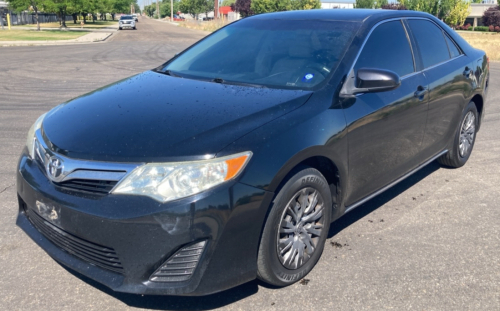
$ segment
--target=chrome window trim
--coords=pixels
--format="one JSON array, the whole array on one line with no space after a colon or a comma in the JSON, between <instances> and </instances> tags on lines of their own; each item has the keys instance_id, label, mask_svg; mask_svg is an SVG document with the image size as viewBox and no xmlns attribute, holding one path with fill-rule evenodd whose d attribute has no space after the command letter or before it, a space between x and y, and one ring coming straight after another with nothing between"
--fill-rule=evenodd
<instances>
[{"instance_id":1,"label":"chrome window trim","mask_svg":"<svg viewBox=\"0 0 500 311\"><path fill-rule=\"evenodd\" d=\"M407 17L406 20L416 19L417 20L425 20L430 22L437 26L441 31L443 35L444 36L448 36L456 46L459 50L461 53L460 55L452 58L450 54L450 59L444 61L433 65L429 67L423 69L419 72L424 72L429 69L431 69L451 61L465 55L463 51L460 47L453 39L449 37L446 31L439 25L432 20L427 18L421 17ZM443 38L447 46L449 46L448 45L444 37Z\"/></svg>"},{"instance_id":2,"label":"chrome window trim","mask_svg":"<svg viewBox=\"0 0 500 311\"><path fill-rule=\"evenodd\" d=\"M145 163L133 163L105 162L73 159L51 151L46 144L42 136L41 130L37 130L34 138L35 158L33 161L37 161L43 165L43 171L51 181L57 183L75 179L98 180L115 181L119 181L134 169ZM49 173L49 161L52 157L56 157L61 161L63 165L61 174L55 178Z\"/></svg>"},{"instance_id":3,"label":"chrome window trim","mask_svg":"<svg viewBox=\"0 0 500 311\"><path fill-rule=\"evenodd\" d=\"M370 30L357 54L355 59L348 72L350 73L347 76L351 75L350 74L353 70L360 56L360 55L364 48L368 40L375 29L381 24L393 21L401 21L405 18L403 17L399 17L397 18L393 18L381 21L375 24ZM416 69L414 66L414 73L409 74L403 77L405 77L411 75L415 73L416 73ZM411 42L409 42L410 48L411 49L412 49ZM415 65L415 59L413 56L413 61ZM404 24L402 24L402 27L406 30L404 27ZM413 54L413 49L412 52Z\"/></svg>"},{"instance_id":4,"label":"chrome window trim","mask_svg":"<svg viewBox=\"0 0 500 311\"><path fill-rule=\"evenodd\" d=\"M396 21L401 21L404 29L409 37L409 34L407 29L402 20L418 19L419 20L426 20L431 22L444 32L443 35L447 35L443 28L430 19L423 17L399 17L397 18L393 18L381 21L375 24L370 30L357 54L355 59L348 72L347 78L349 78L350 74L353 70L358 60L360 55L364 48L373 31L380 25L387 22ZM460 55L429 67L423 69L418 72L416 66L416 61L414 52L414 48L410 39L409 43L413 58L414 66L414 72L399 78L402 80L411 77L419 73L423 73L427 70L431 69L461 57L465 55L462 49L457 45L455 41L450 38L452 41L459 49L461 53Z\"/></svg>"}]
</instances>

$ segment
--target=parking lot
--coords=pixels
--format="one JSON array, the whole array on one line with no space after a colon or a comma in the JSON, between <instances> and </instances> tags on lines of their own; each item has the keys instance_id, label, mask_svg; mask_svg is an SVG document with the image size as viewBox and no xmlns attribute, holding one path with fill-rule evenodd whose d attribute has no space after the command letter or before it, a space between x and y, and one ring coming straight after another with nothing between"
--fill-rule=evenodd
<instances>
[{"instance_id":1,"label":"parking lot","mask_svg":"<svg viewBox=\"0 0 500 311\"><path fill-rule=\"evenodd\" d=\"M434 162L395 187L362 205L333 224L322 258L305 280L286 288L276 289L255 280L233 289L206 297L181 297L145 296L116 293L93 281L66 269L53 260L14 224L18 210L15 183L15 171L18 157L25 143L27 131L37 117L58 104L105 85L157 66L207 34L168 24L140 18L137 31L119 31L104 43L78 45L9 47L0 48L0 212L0 310L123 310L142 309L165 310L207 309L242 310L356 310L408 309L424 310L498 310L500 301L500 63L492 63L489 92L485 110L486 115L469 162L462 169L445 169Z\"/></svg>"}]
</instances>

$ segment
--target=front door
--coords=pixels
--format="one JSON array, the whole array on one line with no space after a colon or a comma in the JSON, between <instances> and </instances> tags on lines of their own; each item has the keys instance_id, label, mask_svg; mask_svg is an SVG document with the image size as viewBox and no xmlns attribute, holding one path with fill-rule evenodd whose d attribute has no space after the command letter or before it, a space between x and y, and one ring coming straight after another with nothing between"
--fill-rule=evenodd
<instances>
[{"instance_id":1,"label":"front door","mask_svg":"<svg viewBox=\"0 0 500 311\"><path fill-rule=\"evenodd\" d=\"M426 123L428 98L426 78L422 73L415 71L415 64L408 35L401 21L397 20L383 23L377 26L368 39L353 69L355 74L359 68L374 68L392 70L401 77L401 84L396 90L374 93L358 94L352 103L344 109L348 130L349 158L349 180L345 203L347 207L385 186L417 166Z\"/></svg>"}]
</instances>

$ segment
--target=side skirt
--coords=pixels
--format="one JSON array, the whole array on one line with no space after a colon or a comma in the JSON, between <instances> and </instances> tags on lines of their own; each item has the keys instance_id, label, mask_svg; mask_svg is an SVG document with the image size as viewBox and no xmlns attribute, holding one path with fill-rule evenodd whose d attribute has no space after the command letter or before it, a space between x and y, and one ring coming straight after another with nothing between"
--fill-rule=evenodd
<instances>
[{"instance_id":1,"label":"side skirt","mask_svg":"<svg viewBox=\"0 0 500 311\"><path fill-rule=\"evenodd\" d=\"M378 195L397 184L412 175L438 158L448 152L448 150L444 150L422 164L418 166L414 169L381 189L375 192L355 203L350 206L346 207L345 214L351 211L357 207L368 201Z\"/></svg>"}]
</instances>

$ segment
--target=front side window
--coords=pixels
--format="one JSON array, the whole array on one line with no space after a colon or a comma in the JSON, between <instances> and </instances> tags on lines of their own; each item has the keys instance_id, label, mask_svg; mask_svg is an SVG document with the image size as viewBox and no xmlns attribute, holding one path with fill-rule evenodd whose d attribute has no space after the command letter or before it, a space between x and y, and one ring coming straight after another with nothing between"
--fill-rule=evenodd
<instances>
[{"instance_id":1,"label":"front side window","mask_svg":"<svg viewBox=\"0 0 500 311\"><path fill-rule=\"evenodd\" d=\"M447 44L445 40L445 37L441 29L433 23L427 20L410 19L408 21L409 25L417 44L423 63L424 69L450 59L450 55Z\"/></svg>"},{"instance_id":2,"label":"front side window","mask_svg":"<svg viewBox=\"0 0 500 311\"><path fill-rule=\"evenodd\" d=\"M257 86L298 89L310 89L322 82L337 66L359 27L359 22L308 20L279 20L251 18L242 20L223 28L205 39L162 67L159 71L173 76L232 84L249 84Z\"/></svg>"},{"instance_id":3,"label":"front side window","mask_svg":"<svg viewBox=\"0 0 500 311\"><path fill-rule=\"evenodd\" d=\"M392 21L381 24L374 29L367 41L358 59L354 68L356 73L359 68L373 68L390 70L396 73L400 76L404 76L414 72L414 67L413 58L408 38L405 30L402 25L401 21Z\"/></svg>"}]
</instances>

